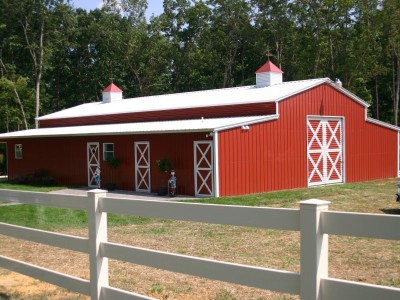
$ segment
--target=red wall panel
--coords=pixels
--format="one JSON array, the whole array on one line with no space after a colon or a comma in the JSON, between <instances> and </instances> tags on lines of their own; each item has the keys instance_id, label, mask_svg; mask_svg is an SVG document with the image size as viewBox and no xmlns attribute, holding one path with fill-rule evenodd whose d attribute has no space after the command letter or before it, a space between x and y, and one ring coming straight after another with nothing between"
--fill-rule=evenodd
<instances>
[{"instance_id":1,"label":"red wall panel","mask_svg":"<svg viewBox=\"0 0 400 300\"><path fill-rule=\"evenodd\" d=\"M209 107L161 111L133 113L129 113L98 116L90 116L84 117L44 120L40 121L40 127L43 128L53 127L72 126L103 124L111 124L133 122L164 121L173 120L193 119L203 117L205 118L228 117L275 114L275 103L263 103L261 104L252 104L232 105L213 107Z\"/></svg>"},{"instance_id":2,"label":"red wall panel","mask_svg":"<svg viewBox=\"0 0 400 300\"><path fill-rule=\"evenodd\" d=\"M219 152L220 196L226 196L305 187L307 186L307 116L337 116L344 117L344 181L350 182L397 177L397 131L373 124L365 121L365 108L328 85L322 85L279 102L279 112L280 116L278 120L252 125L249 131L244 131L239 128L225 131L219 133Z\"/></svg>"},{"instance_id":3,"label":"red wall panel","mask_svg":"<svg viewBox=\"0 0 400 300\"><path fill-rule=\"evenodd\" d=\"M73 186L88 186L87 167L87 142L98 142L100 147L101 176L103 185L111 181L111 168L103 161L102 152L103 143L114 143L115 156L121 159L121 164L114 172L114 177L118 189L134 190L135 182L134 141L150 141L150 156L151 188L154 193L161 184L166 185L169 174L161 175L157 168L156 159L169 158L172 162L177 174L177 194L194 195L194 173L193 150L193 140L206 140L205 133L181 134L166 134L123 136L73 137L67 138L16 139L7 141L9 158L9 178L14 179L18 176L32 174L37 170L45 169L56 179L58 184L63 184ZM23 150L23 159L14 159L14 144L22 144Z\"/></svg>"},{"instance_id":4,"label":"red wall panel","mask_svg":"<svg viewBox=\"0 0 400 300\"><path fill-rule=\"evenodd\" d=\"M58 182L70 185L74 185L83 182L87 184L86 157L86 143L84 138L65 139L55 138L49 138L47 139L14 139L8 141L8 146L9 178L14 179L18 176L32 174L36 171L42 169L46 169L52 176L56 178ZM15 159L14 154L14 144L22 144L23 154L23 159Z\"/></svg>"}]
</instances>

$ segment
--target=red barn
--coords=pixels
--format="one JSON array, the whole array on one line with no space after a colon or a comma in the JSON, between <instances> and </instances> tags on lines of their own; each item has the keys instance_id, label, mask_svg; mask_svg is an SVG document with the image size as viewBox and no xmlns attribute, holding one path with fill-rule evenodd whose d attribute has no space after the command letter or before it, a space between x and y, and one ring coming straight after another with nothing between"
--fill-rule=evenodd
<instances>
[{"instance_id":1,"label":"red barn","mask_svg":"<svg viewBox=\"0 0 400 300\"><path fill-rule=\"evenodd\" d=\"M326 78L286 82L282 82L282 71L269 61L256 72L256 86L250 86L126 99L122 99L122 91L113 84L104 90L102 102L84 104L40 117L40 128L16 132L0 134L0 143L6 143L8 158L8 175L11 180L43 168L61 184L95 186L94 172L98 167L101 171L102 184L114 180L118 188L146 192L155 192L165 181L158 170L156 161L167 157L171 161L176 171L178 180L177 193L198 196L226 196L305 187L335 183L352 182L397 177L399 172L399 128L370 118L367 114L368 104L344 88L338 83ZM114 170L106 164L107 157L116 157L122 162Z\"/></svg>"}]
</instances>

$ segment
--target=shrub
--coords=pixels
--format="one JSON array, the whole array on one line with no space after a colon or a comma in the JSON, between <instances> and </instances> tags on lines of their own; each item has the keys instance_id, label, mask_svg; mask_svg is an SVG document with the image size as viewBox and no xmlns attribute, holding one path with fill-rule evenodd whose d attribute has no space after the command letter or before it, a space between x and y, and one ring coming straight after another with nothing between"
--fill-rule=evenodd
<instances>
[{"instance_id":1,"label":"shrub","mask_svg":"<svg viewBox=\"0 0 400 300\"><path fill-rule=\"evenodd\" d=\"M16 175L15 182L18 184L28 184L28 175L18 175L17 177Z\"/></svg>"},{"instance_id":2,"label":"shrub","mask_svg":"<svg viewBox=\"0 0 400 300\"><path fill-rule=\"evenodd\" d=\"M36 170L33 174L23 175L18 175L15 179L14 181L18 184L41 185L44 186L53 186L57 183L54 177L50 176L48 171L43 169L38 169L40 170Z\"/></svg>"}]
</instances>

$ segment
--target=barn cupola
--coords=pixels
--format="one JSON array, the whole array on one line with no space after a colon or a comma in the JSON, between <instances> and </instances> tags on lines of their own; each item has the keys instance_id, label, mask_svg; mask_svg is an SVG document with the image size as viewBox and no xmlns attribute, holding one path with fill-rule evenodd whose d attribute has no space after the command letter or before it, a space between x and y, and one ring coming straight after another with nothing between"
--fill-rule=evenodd
<instances>
[{"instance_id":1,"label":"barn cupola","mask_svg":"<svg viewBox=\"0 0 400 300\"><path fill-rule=\"evenodd\" d=\"M122 100L122 93L123 91L113 83L111 83L108 87L103 90L103 103L108 103L112 102L116 100Z\"/></svg>"},{"instance_id":2,"label":"barn cupola","mask_svg":"<svg viewBox=\"0 0 400 300\"><path fill-rule=\"evenodd\" d=\"M266 87L281 83L283 82L282 77L283 71L280 69L270 61L269 61L261 67L256 71L256 87Z\"/></svg>"}]
</instances>

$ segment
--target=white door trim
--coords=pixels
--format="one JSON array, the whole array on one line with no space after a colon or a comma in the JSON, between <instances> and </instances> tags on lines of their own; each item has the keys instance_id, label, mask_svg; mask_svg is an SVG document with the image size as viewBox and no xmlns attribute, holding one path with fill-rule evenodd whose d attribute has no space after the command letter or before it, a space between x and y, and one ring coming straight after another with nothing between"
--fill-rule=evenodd
<instances>
[{"instance_id":1,"label":"white door trim","mask_svg":"<svg viewBox=\"0 0 400 300\"><path fill-rule=\"evenodd\" d=\"M342 117L307 117L307 174L308 186L313 186L334 183L340 183L344 181L344 159L343 126L344 122ZM312 121L317 121L319 125L313 124L311 124Z\"/></svg>"},{"instance_id":2,"label":"white door trim","mask_svg":"<svg viewBox=\"0 0 400 300\"><path fill-rule=\"evenodd\" d=\"M150 142L146 141L134 142L135 156L135 191L148 192L148 194L151 190L150 164Z\"/></svg>"},{"instance_id":3,"label":"white door trim","mask_svg":"<svg viewBox=\"0 0 400 300\"><path fill-rule=\"evenodd\" d=\"M214 186L213 151L213 141L194 141L194 169L195 191L195 196L204 197L214 197ZM206 145L206 147L204 150L199 146Z\"/></svg>"},{"instance_id":4,"label":"white door trim","mask_svg":"<svg viewBox=\"0 0 400 300\"><path fill-rule=\"evenodd\" d=\"M100 156L99 143L97 142L88 142L87 145L87 162L88 182L88 187L97 187L97 184L95 178L95 172L97 168L100 168Z\"/></svg>"}]
</instances>

